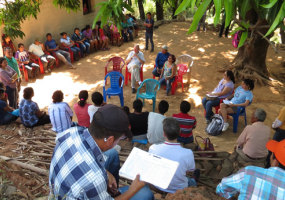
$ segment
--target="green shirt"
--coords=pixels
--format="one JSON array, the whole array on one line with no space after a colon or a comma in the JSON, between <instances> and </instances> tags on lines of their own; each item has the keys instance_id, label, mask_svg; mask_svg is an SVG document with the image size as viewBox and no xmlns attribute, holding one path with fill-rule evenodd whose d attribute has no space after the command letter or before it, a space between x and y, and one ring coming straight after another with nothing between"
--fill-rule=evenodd
<instances>
[{"instance_id":1,"label":"green shirt","mask_svg":"<svg viewBox=\"0 0 285 200\"><path fill-rule=\"evenodd\" d=\"M15 58L13 57L10 59L5 56L5 58L7 61L9 66L14 69L17 73L18 74L18 78L22 77L21 76L20 70L17 62Z\"/></svg>"},{"instance_id":2,"label":"green shirt","mask_svg":"<svg viewBox=\"0 0 285 200\"><path fill-rule=\"evenodd\" d=\"M125 29L129 27L129 25L127 23L121 22L122 28Z\"/></svg>"}]
</instances>

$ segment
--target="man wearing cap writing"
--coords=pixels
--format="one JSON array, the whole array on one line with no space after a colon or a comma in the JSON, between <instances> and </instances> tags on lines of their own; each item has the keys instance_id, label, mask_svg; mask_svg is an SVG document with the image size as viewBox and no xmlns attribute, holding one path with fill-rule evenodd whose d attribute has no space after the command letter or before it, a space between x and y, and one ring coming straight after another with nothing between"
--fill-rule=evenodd
<instances>
[{"instance_id":1,"label":"man wearing cap writing","mask_svg":"<svg viewBox=\"0 0 285 200\"><path fill-rule=\"evenodd\" d=\"M168 58L171 54L168 51L168 47L167 45L163 45L162 47L162 51L158 53L155 61L155 67L153 71L154 72L152 72L155 77L160 77L162 69L164 64L168 59Z\"/></svg>"},{"instance_id":2,"label":"man wearing cap writing","mask_svg":"<svg viewBox=\"0 0 285 200\"><path fill-rule=\"evenodd\" d=\"M139 180L139 174L130 186L123 187L118 189L120 162L118 154L116 150L112 149L122 137L126 136L131 139L132 135L128 127L129 123L127 114L120 108L114 105L108 104L98 109L94 116L89 128L77 127L71 128L61 133L57 134L56 140L56 144L50 166L49 182L50 192L50 199L103 200L111 200L113 195L115 200L154 200L154 196L147 185L143 182ZM114 195L116 192L119 196Z\"/></svg>"},{"instance_id":3,"label":"man wearing cap writing","mask_svg":"<svg viewBox=\"0 0 285 200\"><path fill-rule=\"evenodd\" d=\"M222 179L221 183L217 186L216 191L219 195L227 199L228 199L239 193L239 199L249 199L262 200L285 199L285 194L284 190L285 186L285 140L278 142L274 140L270 140L266 145L267 149L273 152L270 159L271 168L266 169L254 166L248 166L243 169L239 170L237 173L230 176Z\"/></svg>"},{"instance_id":4,"label":"man wearing cap writing","mask_svg":"<svg viewBox=\"0 0 285 200\"><path fill-rule=\"evenodd\" d=\"M43 65L45 73L47 73L51 72L51 67L54 63L55 62L55 58L52 56L44 53L45 49L45 48L43 44L40 40L39 38L36 38L34 43L29 46L29 50L28 51L33 58L40 59Z\"/></svg>"}]
</instances>

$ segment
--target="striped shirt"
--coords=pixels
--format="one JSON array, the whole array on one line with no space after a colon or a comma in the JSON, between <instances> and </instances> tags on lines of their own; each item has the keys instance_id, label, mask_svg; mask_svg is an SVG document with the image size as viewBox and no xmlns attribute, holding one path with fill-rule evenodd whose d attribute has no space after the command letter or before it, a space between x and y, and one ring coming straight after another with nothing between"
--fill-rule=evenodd
<instances>
[{"instance_id":1,"label":"striped shirt","mask_svg":"<svg viewBox=\"0 0 285 200\"><path fill-rule=\"evenodd\" d=\"M249 199L260 200L285 200L285 171L278 167L273 167L266 169L254 166L248 166L238 171L237 173L230 176L222 179L221 183L216 187L216 193L225 198L228 199L239 193L239 200Z\"/></svg>"},{"instance_id":2,"label":"striped shirt","mask_svg":"<svg viewBox=\"0 0 285 200\"><path fill-rule=\"evenodd\" d=\"M73 113L71 109L67 103L63 102L60 102L56 103L51 103L48 109L51 122L53 126L52 130L58 133L62 132L70 128L72 123L71 118L73 115Z\"/></svg>"},{"instance_id":3,"label":"striped shirt","mask_svg":"<svg viewBox=\"0 0 285 200\"><path fill-rule=\"evenodd\" d=\"M195 127L196 129L196 126L197 122L195 117L194 116L190 116L189 114L180 113L178 114L173 114L173 116L171 116L177 120L178 120L180 127L181 133L180 131L180 136L185 138L192 137L193 137L193 133L192 132Z\"/></svg>"}]
</instances>

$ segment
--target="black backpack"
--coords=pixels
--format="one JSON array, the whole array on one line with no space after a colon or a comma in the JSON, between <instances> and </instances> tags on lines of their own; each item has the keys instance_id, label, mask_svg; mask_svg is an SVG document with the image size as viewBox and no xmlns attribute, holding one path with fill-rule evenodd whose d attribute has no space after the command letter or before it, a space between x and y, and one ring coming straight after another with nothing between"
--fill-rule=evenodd
<instances>
[{"instance_id":1,"label":"black backpack","mask_svg":"<svg viewBox=\"0 0 285 200\"><path fill-rule=\"evenodd\" d=\"M215 115L211 117L211 121L207 126L205 129L205 130L209 135L216 136L221 134L222 132L223 127L224 125L224 121L222 116L218 114L215 114Z\"/></svg>"}]
</instances>

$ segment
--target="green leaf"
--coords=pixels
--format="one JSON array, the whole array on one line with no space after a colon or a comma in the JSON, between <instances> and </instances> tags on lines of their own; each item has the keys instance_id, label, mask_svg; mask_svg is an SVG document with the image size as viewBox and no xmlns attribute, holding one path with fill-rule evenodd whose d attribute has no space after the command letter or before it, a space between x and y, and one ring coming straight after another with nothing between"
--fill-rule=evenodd
<instances>
[{"instance_id":1,"label":"green leaf","mask_svg":"<svg viewBox=\"0 0 285 200\"><path fill-rule=\"evenodd\" d=\"M267 36L272 33L283 20L285 16L285 1L284 1L275 19L270 28L266 34L265 36Z\"/></svg>"},{"instance_id":2,"label":"green leaf","mask_svg":"<svg viewBox=\"0 0 285 200\"><path fill-rule=\"evenodd\" d=\"M229 35L232 35L236 33L237 31L244 30L242 27L237 27L237 28L229 33Z\"/></svg>"},{"instance_id":3,"label":"green leaf","mask_svg":"<svg viewBox=\"0 0 285 200\"><path fill-rule=\"evenodd\" d=\"M192 13L194 13L195 4L195 0L191 0L193 1L189 2L190 4Z\"/></svg>"},{"instance_id":4,"label":"green leaf","mask_svg":"<svg viewBox=\"0 0 285 200\"><path fill-rule=\"evenodd\" d=\"M129 11L131 12L135 12L130 5L129 5L124 2L123 1L121 5Z\"/></svg>"},{"instance_id":5,"label":"green leaf","mask_svg":"<svg viewBox=\"0 0 285 200\"><path fill-rule=\"evenodd\" d=\"M250 24L243 21L242 20L241 25L247 29L248 31L248 29L250 25Z\"/></svg>"},{"instance_id":6,"label":"green leaf","mask_svg":"<svg viewBox=\"0 0 285 200\"><path fill-rule=\"evenodd\" d=\"M174 15L176 16L177 15L183 11L186 10L187 6L189 5L189 1L192 1L190 0L183 0L179 7L177 8ZM193 1L195 0L191 0Z\"/></svg>"},{"instance_id":7,"label":"green leaf","mask_svg":"<svg viewBox=\"0 0 285 200\"><path fill-rule=\"evenodd\" d=\"M195 31L197 27L199 21L202 17L211 1L212 0L203 0L201 4L199 5L198 9L194 15L193 21L190 28L187 33L188 34L189 34Z\"/></svg>"},{"instance_id":8,"label":"green leaf","mask_svg":"<svg viewBox=\"0 0 285 200\"><path fill-rule=\"evenodd\" d=\"M224 2L226 19L225 20L225 27L229 26L232 19L233 13L233 2L234 4L233 0L225 0Z\"/></svg>"},{"instance_id":9,"label":"green leaf","mask_svg":"<svg viewBox=\"0 0 285 200\"><path fill-rule=\"evenodd\" d=\"M215 27L218 23L220 19L220 14L221 10L222 2L221 0L214 0L215 10L215 14L214 23Z\"/></svg>"},{"instance_id":10,"label":"green leaf","mask_svg":"<svg viewBox=\"0 0 285 200\"><path fill-rule=\"evenodd\" d=\"M283 23L282 23L278 26L283 30L285 30L285 27Z\"/></svg>"},{"instance_id":11,"label":"green leaf","mask_svg":"<svg viewBox=\"0 0 285 200\"><path fill-rule=\"evenodd\" d=\"M248 32L243 32L241 38L239 42L238 48L240 48L244 43L248 36Z\"/></svg>"},{"instance_id":12,"label":"green leaf","mask_svg":"<svg viewBox=\"0 0 285 200\"><path fill-rule=\"evenodd\" d=\"M278 0L271 0L269 4L263 4L259 5L262 6L264 8L272 8Z\"/></svg>"},{"instance_id":13,"label":"green leaf","mask_svg":"<svg viewBox=\"0 0 285 200\"><path fill-rule=\"evenodd\" d=\"M241 9L240 14L243 20L244 18L245 20L245 16L248 10L252 9L251 8L250 0L245 0L243 1L242 1L241 5Z\"/></svg>"}]
</instances>

